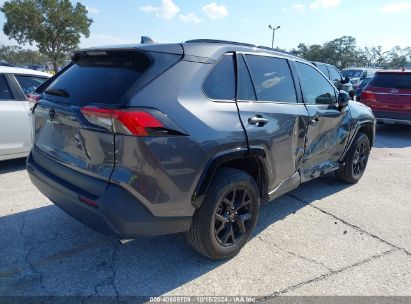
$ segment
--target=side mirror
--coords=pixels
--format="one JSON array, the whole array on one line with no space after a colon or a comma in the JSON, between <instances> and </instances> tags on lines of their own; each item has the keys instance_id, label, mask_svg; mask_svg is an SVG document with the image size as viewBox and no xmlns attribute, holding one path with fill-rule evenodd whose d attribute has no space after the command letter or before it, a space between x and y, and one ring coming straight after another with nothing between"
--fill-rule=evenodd
<instances>
[{"instance_id":1,"label":"side mirror","mask_svg":"<svg viewBox=\"0 0 411 304\"><path fill-rule=\"evenodd\" d=\"M343 80L343 84L349 83L350 81L351 80L347 77L344 77Z\"/></svg>"},{"instance_id":2,"label":"side mirror","mask_svg":"<svg viewBox=\"0 0 411 304\"><path fill-rule=\"evenodd\" d=\"M340 108L343 108L348 106L350 99L350 97L348 93L342 90L339 91L338 100L338 104Z\"/></svg>"}]
</instances>

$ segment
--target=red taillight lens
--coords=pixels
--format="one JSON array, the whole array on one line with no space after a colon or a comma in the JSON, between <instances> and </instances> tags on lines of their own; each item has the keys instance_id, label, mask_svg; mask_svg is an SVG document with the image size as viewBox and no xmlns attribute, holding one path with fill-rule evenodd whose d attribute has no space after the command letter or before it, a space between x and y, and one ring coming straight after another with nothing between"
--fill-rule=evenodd
<instances>
[{"instance_id":1,"label":"red taillight lens","mask_svg":"<svg viewBox=\"0 0 411 304\"><path fill-rule=\"evenodd\" d=\"M163 128L163 124L155 117L151 114L147 112L139 111L129 111L113 110L112 115L114 125L116 133L131 134L137 136L148 136L149 134L145 128Z\"/></svg>"},{"instance_id":2,"label":"red taillight lens","mask_svg":"<svg viewBox=\"0 0 411 304\"><path fill-rule=\"evenodd\" d=\"M117 134L140 136L163 136L172 134L177 135L186 135L183 131L164 114L154 109L111 109L92 107L85 107L80 110L84 116L90 123L104 128Z\"/></svg>"},{"instance_id":3,"label":"red taillight lens","mask_svg":"<svg viewBox=\"0 0 411 304\"><path fill-rule=\"evenodd\" d=\"M363 91L360 98L361 102L365 103L370 102L375 102L376 100L376 96L373 92L369 91Z\"/></svg>"}]
</instances>

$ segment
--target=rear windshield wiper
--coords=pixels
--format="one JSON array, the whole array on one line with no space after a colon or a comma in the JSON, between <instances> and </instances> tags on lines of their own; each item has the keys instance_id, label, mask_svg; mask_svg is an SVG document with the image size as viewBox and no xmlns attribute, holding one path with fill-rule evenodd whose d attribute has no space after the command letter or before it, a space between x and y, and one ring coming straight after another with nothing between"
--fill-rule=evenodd
<instances>
[{"instance_id":1,"label":"rear windshield wiper","mask_svg":"<svg viewBox=\"0 0 411 304\"><path fill-rule=\"evenodd\" d=\"M68 97L70 96L68 92L63 89L48 89L50 90L46 90L45 93L48 94L57 96Z\"/></svg>"}]
</instances>

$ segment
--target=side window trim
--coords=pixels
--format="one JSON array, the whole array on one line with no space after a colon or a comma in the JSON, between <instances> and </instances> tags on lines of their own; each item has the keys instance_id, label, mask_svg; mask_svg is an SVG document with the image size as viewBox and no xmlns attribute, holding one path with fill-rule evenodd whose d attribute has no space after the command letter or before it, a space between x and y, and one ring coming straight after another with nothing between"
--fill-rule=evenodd
<instances>
[{"instance_id":1,"label":"side window trim","mask_svg":"<svg viewBox=\"0 0 411 304\"><path fill-rule=\"evenodd\" d=\"M18 83L13 74L7 73L8 74L3 74L6 82L9 87L11 95L12 95L13 99L13 100L20 101L24 101L26 100L25 96L22 91Z\"/></svg>"},{"instance_id":2,"label":"side window trim","mask_svg":"<svg viewBox=\"0 0 411 304\"><path fill-rule=\"evenodd\" d=\"M299 104L300 102L297 88L296 83L289 59L287 58L282 57L278 56L272 56L267 54L249 53L242 53L242 55L246 64L250 77L251 78L254 90L257 100L252 102L261 103L266 103L287 104ZM282 59L286 61L293 81L293 86L295 91L296 97L296 102L273 101L267 100L258 100L257 93L255 89L255 81L250 71L249 64L247 61L247 59L245 55L259 56L262 57L275 58Z\"/></svg>"},{"instance_id":3,"label":"side window trim","mask_svg":"<svg viewBox=\"0 0 411 304\"><path fill-rule=\"evenodd\" d=\"M239 78L239 71L238 66L239 58L243 58L242 59L245 64L246 69L250 80L251 80L251 84L254 94L254 95L256 98L257 99L257 94L255 88L254 82L251 75L249 66L244 55L244 53L236 52L235 55L235 61L236 81L236 93L235 100L238 101L257 102L257 100L245 100L241 99L238 98L239 92L239 84L238 86Z\"/></svg>"},{"instance_id":4,"label":"side window trim","mask_svg":"<svg viewBox=\"0 0 411 304\"><path fill-rule=\"evenodd\" d=\"M302 93L302 89L299 77L298 72L295 65L295 61L293 60L288 60L288 64L289 64L292 76L293 79L296 92L297 100L297 104L304 104L303 94Z\"/></svg>"}]
</instances>

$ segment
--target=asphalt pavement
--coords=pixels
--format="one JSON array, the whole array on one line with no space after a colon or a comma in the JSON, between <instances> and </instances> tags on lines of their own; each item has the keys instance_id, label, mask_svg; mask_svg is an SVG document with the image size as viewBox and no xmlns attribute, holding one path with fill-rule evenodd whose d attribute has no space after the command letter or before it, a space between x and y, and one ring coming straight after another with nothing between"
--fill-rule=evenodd
<instances>
[{"instance_id":1,"label":"asphalt pavement","mask_svg":"<svg viewBox=\"0 0 411 304\"><path fill-rule=\"evenodd\" d=\"M0 162L0 295L16 296L53 296L70 295L83 296L102 295L119 296L130 295L147 296L170 295L189 296L236 295L253 296L300 295L389 296L411 296L411 126L380 125L378 129L376 143L371 155L366 173L357 185L351 186L340 183L332 175L310 182L262 207L257 228L252 239L237 257L227 261L213 262L195 253L187 244L183 234L140 239L122 246L114 238L99 234L73 219L52 204L30 183L23 160Z\"/></svg>"}]
</instances>

